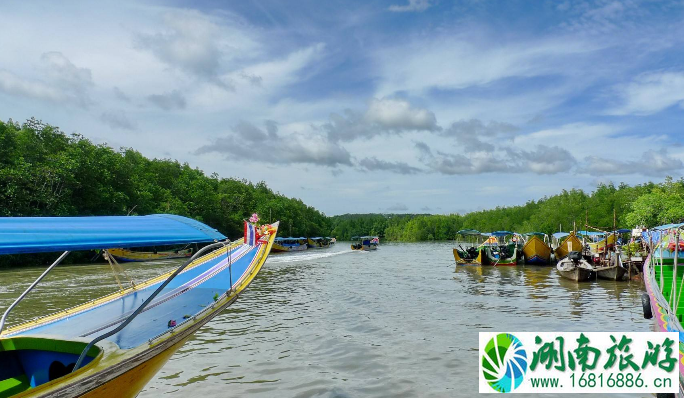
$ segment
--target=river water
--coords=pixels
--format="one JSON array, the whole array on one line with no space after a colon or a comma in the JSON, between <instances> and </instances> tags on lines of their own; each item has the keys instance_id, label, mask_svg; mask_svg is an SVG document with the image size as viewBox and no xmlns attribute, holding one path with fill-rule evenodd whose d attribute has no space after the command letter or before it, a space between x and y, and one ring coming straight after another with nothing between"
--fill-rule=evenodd
<instances>
[{"instance_id":1,"label":"river water","mask_svg":"<svg viewBox=\"0 0 684 398\"><path fill-rule=\"evenodd\" d=\"M259 276L237 302L196 333L192 339L176 353L139 396L145 398L161 396L234 397L471 397L478 392L478 331L650 331L650 321L643 319L641 307L642 282L597 281L579 284L560 279L553 267L455 267L450 243L383 244L376 252L352 252L345 242L328 249L270 256ZM15 321L73 305L117 288L107 265L61 266L11 316ZM5 309L43 269L27 268L0 271L0 311ZM135 280L144 280L176 265L174 261L127 265L128 274Z\"/></svg>"}]
</instances>

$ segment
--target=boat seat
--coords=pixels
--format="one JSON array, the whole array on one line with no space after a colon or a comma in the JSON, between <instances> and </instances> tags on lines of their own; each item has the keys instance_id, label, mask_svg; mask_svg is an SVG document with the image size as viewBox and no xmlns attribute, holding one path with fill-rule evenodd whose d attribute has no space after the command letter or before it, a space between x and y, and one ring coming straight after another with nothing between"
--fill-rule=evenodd
<instances>
[{"instance_id":1,"label":"boat seat","mask_svg":"<svg viewBox=\"0 0 684 398\"><path fill-rule=\"evenodd\" d=\"M0 398L6 398L28 389L33 388L70 374L81 352L86 346L85 342L31 337L13 337L0 340L0 361L3 365L0 369ZM96 357L102 353L99 347L93 346L85 357L83 363L85 368Z\"/></svg>"}]
</instances>

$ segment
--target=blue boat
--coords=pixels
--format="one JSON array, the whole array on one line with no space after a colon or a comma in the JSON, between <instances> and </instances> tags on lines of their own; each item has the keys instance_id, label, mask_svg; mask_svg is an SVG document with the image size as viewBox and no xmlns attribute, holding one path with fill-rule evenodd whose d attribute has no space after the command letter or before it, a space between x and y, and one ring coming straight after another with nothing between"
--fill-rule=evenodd
<instances>
[{"instance_id":1,"label":"blue boat","mask_svg":"<svg viewBox=\"0 0 684 398\"><path fill-rule=\"evenodd\" d=\"M4 313L0 322L0 398L11 397L18 394L22 397L135 397L171 356L201 327L237 299L239 294L251 283L265 262L275 238L278 223L257 229L250 225L250 231L258 231L253 242L231 241L215 229L194 220L174 215L152 215L136 217L33 217L0 218L0 255L63 251L59 257ZM207 244L174 271L141 283L119 284L120 289L113 293L56 313L4 328L10 313L71 251L184 244L201 243Z\"/></svg>"}]
</instances>

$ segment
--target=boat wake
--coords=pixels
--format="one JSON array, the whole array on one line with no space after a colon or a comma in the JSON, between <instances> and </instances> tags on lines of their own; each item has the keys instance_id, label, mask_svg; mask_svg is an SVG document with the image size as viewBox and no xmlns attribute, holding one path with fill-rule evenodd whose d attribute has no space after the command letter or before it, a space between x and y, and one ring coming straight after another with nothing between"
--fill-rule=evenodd
<instances>
[{"instance_id":1,"label":"boat wake","mask_svg":"<svg viewBox=\"0 0 684 398\"><path fill-rule=\"evenodd\" d=\"M298 253L286 254L275 256L269 256L266 263L288 263L313 260L325 258L332 257L343 254L352 253L352 250L346 250L342 251L319 253Z\"/></svg>"}]
</instances>

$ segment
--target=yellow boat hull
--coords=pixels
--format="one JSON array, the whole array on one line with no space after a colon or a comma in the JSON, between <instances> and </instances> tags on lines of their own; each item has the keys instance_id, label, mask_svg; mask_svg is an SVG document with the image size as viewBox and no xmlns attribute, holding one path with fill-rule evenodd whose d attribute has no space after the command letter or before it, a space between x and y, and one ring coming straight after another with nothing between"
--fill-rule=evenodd
<instances>
[{"instance_id":1,"label":"yellow boat hull","mask_svg":"<svg viewBox=\"0 0 684 398\"><path fill-rule=\"evenodd\" d=\"M526 265L527 264L548 265L550 262L551 253L551 249L543 240L536 236L531 236L527 242L522 249Z\"/></svg>"},{"instance_id":2,"label":"yellow boat hull","mask_svg":"<svg viewBox=\"0 0 684 398\"><path fill-rule=\"evenodd\" d=\"M477 258L471 261L467 261L460 256L457 250L454 247L453 252L454 258L457 264L481 264L482 251L480 250L478 254Z\"/></svg>"},{"instance_id":3,"label":"yellow boat hull","mask_svg":"<svg viewBox=\"0 0 684 398\"><path fill-rule=\"evenodd\" d=\"M192 256L192 249L188 249L173 251L151 252L139 252L118 248L114 248L107 251L119 261L126 262L140 262L160 260L179 258L188 258Z\"/></svg>"},{"instance_id":4,"label":"yellow boat hull","mask_svg":"<svg viewBox=\"0 0 684 398\"><path fill-rule=\"evenodd\" d=\"M570 251L577 251L582 252L583 246L581 242L574 233L570 233L559 245L555 250L555 255L557 261L562 259L566 257Z\"/></svg>"}]
</instances>

